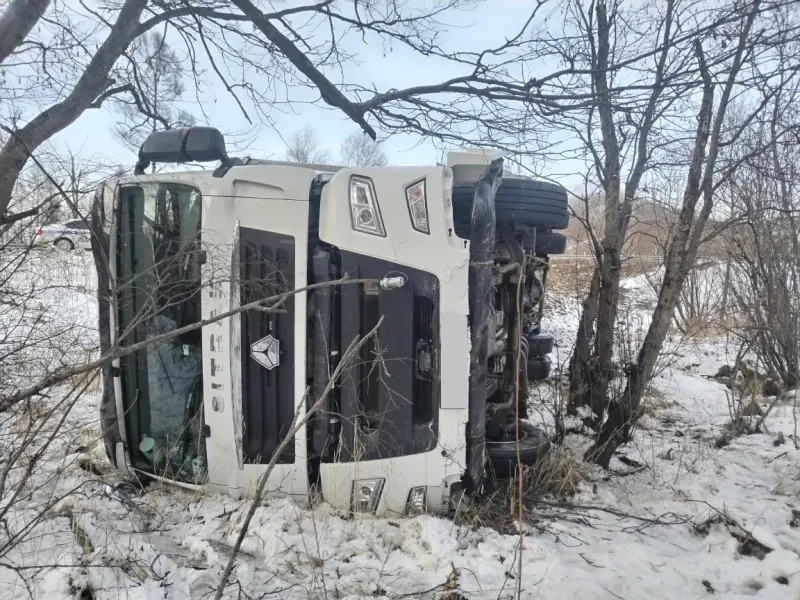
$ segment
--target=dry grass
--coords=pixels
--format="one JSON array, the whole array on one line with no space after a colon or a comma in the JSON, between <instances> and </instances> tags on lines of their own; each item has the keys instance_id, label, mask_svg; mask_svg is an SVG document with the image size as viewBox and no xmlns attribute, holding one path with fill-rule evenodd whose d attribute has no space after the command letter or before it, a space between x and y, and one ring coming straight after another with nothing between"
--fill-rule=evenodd
<instances>
[{"instance_id":1,"label":"dry grass","mask_svg":"<svg viewBox=\"0 0 800 600\"><path fill-rule=\"evenodd\" d=\"M684 337L688 339L708 341L715 341L729 333L733 328L730 322L726 320L724 315L716 315L712 317L691 319L682 324L685 331Z\"/></svg>"},{"instance_id":2,"label":"dry grass","mask_svg":"<svg viewBox=\"0 0 800 600\"><path fill-rule=\"evenodd\" d=\"M581 258L558 258L551 260L547 282L548 292L563 296L577 295L584 296L588 291L594 269L594 261Z\"/></svg>"},{"instance_id":3,"label":"dry grass","mask_svg":"<svg viewBox=\"0 0 800 600\"><path fill-rule=\"evenodd\" d=\"M646 392L641 404L641 416L646 416L652 418L657 418L660 413L677 405L675 401L669 400L665 394L655 388L650 388Z\"/></svg>"},{"instance_id":4,"label":"dry grass","mask_svg":"<svg viewBox=\"0 0 800 600\"><path fill-rule=\"evenodd\" d=\"M566 502L580 491L582 482L588 478L587 465L567 447L556 447L535 465L523 468L523 505L526 521L535 522L541 516L534 513L537 501L546 498ZM507 534L516 533L519 511L518 484L516 478L494 480L480 502L467 506L458 507L453 518L456 523L472 527L488 527Z\"/></svg>"},{"instance_id":5,"label":"dry grass","mask_svg":"<svg viewBox=\"0 0 800 600\"><path fill-rule=\"evenodd\" d=\"M581 483L587 479L587 464L566 447L557 447L540 461L537 465L526 469L523 473L524 481L524 489L529 490L536 496L548 496L560 499L568 499L576 495L580 490Z\"/></svg>"}]
</instances>

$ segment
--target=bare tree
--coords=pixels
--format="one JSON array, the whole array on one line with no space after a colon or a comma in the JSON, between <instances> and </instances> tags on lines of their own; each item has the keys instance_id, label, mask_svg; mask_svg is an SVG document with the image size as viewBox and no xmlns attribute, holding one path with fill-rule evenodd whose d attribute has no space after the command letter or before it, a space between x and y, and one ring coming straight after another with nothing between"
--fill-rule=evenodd
<instances>
[{"instance_id":1,"label":"bare tree","mask_svg":"<svg viewBox=\"0 0 800 600\"><path fill-rule=\"evenodd\" d=\"M363 134L363 132L354 132L347 136L340 146L341 163L347 166L363 167L384 166L388 164L388 158L380 143Z\"/></svg>"},{"instance_id":2,"label":"bare tree","mask_svg":"<svg viewBox=\"0 0 800 600\"><path fill-rule=\"evenodd\" d=\"M192 125L195 121L194 116L176 106L176 102L181 100L185 90L184 78L187 74L185 62L170 45L166 39L165 33L150 31L133 41L127 53L129 74L125 77L133 84L136 93L130 98L123 96L116 96L115 101L123 120L117 126L115 132L117 138L125 145L133 150L137 150L146 137L154 131Z\"/></svg>"},{"instance_id":3,"label":"bare tree","mask_svg":"<svg viewBox=\"0 0 800 600\"><path fill-rule=\"evenodd\" d=\"M358 100L349 99L340 85L325 75L329 67L345 64L352 56L342 45L354 33L371 37L377 42L392 40L422 54L446 55L436 41L446 13L458 7L458 0L437 0L421 11L390 0L356 8L324 1L265 11L249 0L236 0L229 5L210 0L200 2L125 0L121 3L74 7L44 2L8 2L0 18L0 31L10 31L12 35L4 36L0 56L4 81L15 79L15 86L0 85L0 129L7 135L0 150L0 214L5 216L20 173L40 146L76 121L86 110L99 109L112 98L135 106L148 122L164 123L177 120L160 114L162 107L145 97L137 77L142 71L131 51L136 41L158 26L167 28L162 37L173 48L182 43L186 51L186 70L198 91L208 76L217 79L248 122L257 117L272 125L271 109L291 101L291 90L314 89L322 102L339 110L374 138L375 132L366 117L383 110L383 106L401 98L440 92L448 85L438 83L436 88L397 90L384 94L373 92ZM73 35L76 30L86 30L82 37Z\"/></svg>"},{"instance_id":4,"label":"bare tree","mask_svg":"<svg viewBox=\"0 0 800 600\"><path fill-rule=\"evenodd\" d=\"M727 165L721 165L720 155L723 149L732 145L764 111L764 107L794 78L794 71L775 49L790 42L780 33L767 39L759 32L754 33L754 25L762 7L759 0L739 7L739 21L725 32L734 43L734 53L727 61L720 61L712 71L702 40L694 40L693 49L703 83L701 99L697 115L697 125L680 213L670 236L663 275L651 321L635 362L629 366L625 388L620 398L608 405L608 415L599 432L595 444L586 454L589 459L607 467L616 448L627 441L671 323L688 274L694 266L698 250L707 235L706 228L715 205L716 191L741 166L738 159ZM731 126L726 118L730 106L744 90L758 90L759 97L753 100L742 121ZM794 29L791 17L781 10L770 14L764 23ZM764 52L770 53L770 59L757 65L749 62ZM774 138L766 140L755 152L763 152L776 143ZM722 90L718 101L713 100L717 80ZM756 75L753 79L744 71L749 63Z\"/></svg>"},{"instance_id":5,"label":"bare tree","mask_svg":"<svg viewBox=\"0 0 800 600\"><path fill-rule=\"evenodd\" d=\"M573 409L587 404L592 410L591 425L596 426L601 422L608 403L608 387L613 374L614 346L623 251L634 206L641 182L652 165L652 137L658 134L653 125L673 107L680 89L687 83L680 80L684 62L673 50L675 39L676 2L668 1L662 14L652 19L647 33L660 43L652 54L655 65L651 81L642 81L639 86L612 90L615 82L614 63L642 53L644 39L615 39L618 21L642 15L640 10L628 16L619 4L596 3L593 11L584 11L580 3L571 3L575 23L582 35L583 51L579 56L587 65L588 78L581 90L587 89L590 100L585 110L568 115L568 124L581 117L589 122L589 127L575 123L572 127L592 158L590 166L604 195L604 215L601 233L595 230L589 217L589 195L583 201L583 220L591 240L597 265L588 296L585 300L575 349L570 365L570 404ZM572 54L565 38L560 51ZM623 172L627 164L628 173L623 187ZM675 87L668 90L665 84L670 79Z\"/></svg>"},{"instance_id":6,"label":"bare tree","mask_svg":"<svg viewBox=\"0 0 800 600\"><path fill-rule=\"evenodd\" d=\"M113 94L114 84L110 78L113 67L132 40L140 33L140 20L146 5L146 0L127 0L114 15L114 20L111 24L103 17L102 22L108 23L108 33L92 55L86 57L86 49L80 49L80 43L67 43L67 50L63 51L65 63L79 68L77 80L62 81L56 88L69 90L54 103L22 124L18 124L16 115L3 115L9 121L2 126L8 136L0 152L0 214L6 212L18 178L32 153L54 135L73 123L84 111L101 104L107 96ZM11 47L2 63L3 69L30 62L35 64L42 60L46 72L50 59L58 60L57 56L48 56L48 51L52 44L41 38L54 35L54 31L45 31L34 39L23 38ZM58 21L56 34L65 39L69 39L69 21ZM42 83L57 84L49 77ZM29 31L33 31L40 18L30 26ZM73 53L77 55L73 60L66 57ZM56 17L63 16L57 12Z\"/></svg>"},{"instance_id":7,"label":"bare tree","mask_svg":"<svg viewBox=\"0 0 800 600\"><path fill-rule=\"evenodd\" d=\"M313 128L307 126L293 133L289 138L286 144L286 160L293 162L316 164L324 164L330 160L330 154L327 149L323 148L320 143Z\"/></svg>"}]
</instances>

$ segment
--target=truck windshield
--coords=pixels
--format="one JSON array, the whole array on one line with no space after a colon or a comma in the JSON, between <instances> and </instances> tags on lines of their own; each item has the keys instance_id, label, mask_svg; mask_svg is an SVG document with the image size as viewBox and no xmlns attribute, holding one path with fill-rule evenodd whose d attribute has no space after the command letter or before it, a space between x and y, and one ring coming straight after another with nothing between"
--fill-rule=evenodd
<instances>
[{"instance_id":1,"label":"truck windshield","mask_svg":"<svg viewBox=\"0 0 800 600\"><path fill-rule=\"evenodd\" d=\"M200 289L201 285L199 255L201 211L201 196L198 190L188 185L161 183L146 183L122 188L119 206L117 268L118 333L121 346L139 343L200 321ZM200 483L205 473L205 451L202 433L202 386L201 333L198 329L148 346L123 358L121 369L129 448L133 466L160 476L185 482Z\"/></svg>"}]
</instances>

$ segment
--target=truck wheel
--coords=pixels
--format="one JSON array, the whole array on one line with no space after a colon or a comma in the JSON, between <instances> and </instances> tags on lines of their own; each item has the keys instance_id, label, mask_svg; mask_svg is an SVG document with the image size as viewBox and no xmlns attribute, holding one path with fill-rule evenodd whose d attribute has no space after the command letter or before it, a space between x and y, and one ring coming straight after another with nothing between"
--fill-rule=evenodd
<instances>
[{"instance_id":1,"label":"truck wheel","mask_svg":"<svg viewBox=\"0 0 800 600\"><path fill-rule=\"evenodd\" d=\"M497 191L495 198L496 220L527 224L546 229L564 229L568 226L569 216L568 199L566 189L559 185L525 178L504 177ZM453 188L453 201L454 221L463 227L456 226L457 232L470 222L475 190L475 185L460 185Z\"/></svg>"},{"instance_id":2,"label":"truck wheel","mask_svg":"<svg viewBox=\"0 0 800 600\"><path fill-rule=\"evenodd\" d=\"M530 382L541 381L547 378L550 373L551 365L549 358L545 356L532 356L528 358L527 367L528 381Z\"/></svg>"},{"instance_id":3,"label":"truck wheel","mask_svg":"<svg viewBox=\"0 0 800 600\"><path fill-rule=\"evenodd\" d=\"M552 335L543 333L537 333L535 334L529 334L525 336L528 344L528 353L529 361L535 358L547 355L552 352L554 345L554 339Z\"/></svg>"},{"instance_id":4,"label":"truck wheel","mask_svg":"<svg viewBox=\"0 0 800 600\"><path fill-rule=\"evenodd\" d=\"M512 423L506 428L502 440L485 440L485 447L486 453L495 475L501 477L507 477L513 473L518 463L518 453L520 462L524 465L534 464L550 451L551 445L549 438L543 431L524 421L519 422L519 453L515 439L515 427Z\"/></svg>"},{"instance_id":5,"label":"truck wheel","mask_svg":"<svg viewBox=\"0 0 800 600\"><path fill-rule=\"evenodd\" d=\"M542 256L555 255L564 253L566 249L567 237L563 234L552 232L537 231L536 233L534 250L535 254Z\"/></svg>"}]
</instances>

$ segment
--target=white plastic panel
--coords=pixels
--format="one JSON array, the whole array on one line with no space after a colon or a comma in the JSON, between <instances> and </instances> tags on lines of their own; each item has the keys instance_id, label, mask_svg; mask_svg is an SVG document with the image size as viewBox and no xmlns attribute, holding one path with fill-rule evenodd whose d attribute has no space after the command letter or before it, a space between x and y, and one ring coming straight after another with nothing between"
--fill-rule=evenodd
<instances>
[{"instance_id":1,"label":"white plastic panel","mask_svg":"<svg viewBox=\"0 0 800 600\"><path fill-rule=\"evenodd\" d=\"M445 167L400 167L396 168L341 169L323 189L320 217L320 239L341 248L423 269L436 275L440 281L441 399L439 415L439 444L434 451L424 454L366 462L324 464L320 466L324 499L339 508L348 509L353 478L386 477L378 513L403 511L410 488L423 485L442 486L445 479L454 479L463 472L466 452L464 432L467 418L469 361L468 298L469 248L453 231L450 198L452 171ZM386 238L353 231L349 206L349 178L353 174L372 178L386 232ZM405 188L422 178L426 178L427 204L430 227L430 235L413 230L406 201Z\"/></svg>"}]
</instances>

